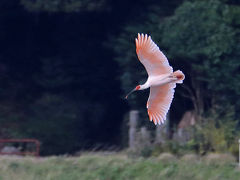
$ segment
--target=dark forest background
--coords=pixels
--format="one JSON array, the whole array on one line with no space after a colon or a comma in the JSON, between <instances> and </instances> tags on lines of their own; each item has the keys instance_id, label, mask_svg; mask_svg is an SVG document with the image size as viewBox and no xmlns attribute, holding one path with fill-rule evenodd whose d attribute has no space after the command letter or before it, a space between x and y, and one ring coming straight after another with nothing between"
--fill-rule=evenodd
<instances>
[{"instance_id":1,"label":"dark forest background","mask_svg":"<svg viewBox=\"0 0 240 180\"><path fill-rule=\"evenodd\" d=\"M233 140L239 126L240 90L240 4L238 0L147 0L130 1L126 0L10 0L0 0L0 138L38 138L41 142L41 155L72 153L84 149L102 149L114 146L119 148L123 148L122 135L126 132L127 124L126 117L130 109L137 109L141 111L141 124L148 124L150 129L154 129L154 125L147 120L145 105L149 91L133 94L127 103L123 98L125 93L140 83L144 82L147 78L144 68L138 61L136 56L134 40L138 33L148 33L166 55L175 70L180 69L186 74L184 85L177 87L175 96L170 113L170 126L174 129L186 111L193 111L198 122L213 122L230 128L225 138ZM229 121L229 126L225 125Z\"/></svg>"}]
</instances>

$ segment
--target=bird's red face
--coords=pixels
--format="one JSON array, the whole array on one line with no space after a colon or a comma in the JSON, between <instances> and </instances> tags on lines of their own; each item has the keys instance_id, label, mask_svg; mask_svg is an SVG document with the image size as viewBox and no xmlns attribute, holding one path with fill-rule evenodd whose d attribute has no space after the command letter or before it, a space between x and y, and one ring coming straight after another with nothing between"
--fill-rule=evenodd
<instances>
[{"instance_id":1,"label":"bird's red face","mask_svg":"<svg viewBox=\"0 0 240 180\"><path fill-rule=\"evenodd\" d=\"M141 86L139 85L137 86L135 87L137 88L135 88L131 91L125 96L125 99L127 99L129 95L135 91L139 90Z\"/></svg>"},{"instance_id":2,"label":"bird's red face","mask_svg":"<svg viewBox=\"0 0 240 180\"><path fill-rule=\"evenodd\" d=\"M135 90L139 90L140 89L140 85L136 86Z\"/></svg>"}]
</instances>

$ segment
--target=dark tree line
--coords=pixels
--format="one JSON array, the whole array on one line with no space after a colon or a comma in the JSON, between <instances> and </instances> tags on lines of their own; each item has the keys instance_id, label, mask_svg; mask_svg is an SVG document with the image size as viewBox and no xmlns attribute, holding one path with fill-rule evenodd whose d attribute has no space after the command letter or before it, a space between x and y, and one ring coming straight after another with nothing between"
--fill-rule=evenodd
<instances>
[{"instance_id":1,"label":"dark tree line","mask_svg":"<svg viewBox=\"0 0 240 180\"><path fill-rule=\"evenodd\" d=\"M42 143L42 154L65 153L70 153L83 148L94 148L95 144L100 144L100 147L113 145L117 145L119 141L118 133L119 134L122 115L126 108L119 96L120 92L119 83L116 78L118 66L116 62L112 61L112 52L103 48L102 44L107 38L111 22L108 13L104 12L57 12L33 11L29 11L18 1L2 1L0 6L2 14L0 19L1 27L0 37L1 45L0 49L1 67L1 138L22 137L38 138Z\"/></svg>"}]
</instances>

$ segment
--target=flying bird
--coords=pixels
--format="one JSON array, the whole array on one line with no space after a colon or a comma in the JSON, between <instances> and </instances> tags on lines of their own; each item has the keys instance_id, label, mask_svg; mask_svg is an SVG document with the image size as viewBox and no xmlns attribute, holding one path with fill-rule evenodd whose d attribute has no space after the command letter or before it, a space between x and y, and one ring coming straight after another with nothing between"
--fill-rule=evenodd
<instances>
[{"instance_id":1,"label":"flying bird","mask_svg":"<svg viewBox=\"0 0 240 180\"><path fill-rule=\"evenodd\" d=\"M142 90L146 89L150 87L150 94L146 105L150 121L153 121L155 125L159 124L163 124L166 119L166 116L172 102L174 94L174 88L176 87L176 83L183 83L185 76L182 71L178 70L174 72L172 67L170 66L168 61L165 55L161 52L159 48L152 40L150 36L141 34L141 36L138 32L138 38L135 39L136 43L136 51L138 58L145 68L148 74L148 78L146 82L142 85L138 85L130 92L129 92L125 98L127 99L129 95L135 91Z\"/></svg>"}]
</instances>

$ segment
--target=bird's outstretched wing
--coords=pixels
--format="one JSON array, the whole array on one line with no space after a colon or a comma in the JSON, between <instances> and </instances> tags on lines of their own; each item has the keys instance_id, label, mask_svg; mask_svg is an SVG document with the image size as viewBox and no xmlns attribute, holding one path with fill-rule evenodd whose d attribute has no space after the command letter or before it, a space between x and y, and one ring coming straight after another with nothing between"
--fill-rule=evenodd
<instances>
[{"instance_id":1,"label":"bird's outstretched wing","mask_svg":"<svg viewBox=\"0 0 240 180\"><path fill-rule=\"evenodd\" d=\"M148 113L150 121L152 121L156 124L160 124L164 123L168 111L172 102L174 94L174 89L176 86L176 84L174 83L169 83L162 86L158 86L152 87L150 89L150 93L149 98L147 103Z\"/></svg>"},{"instance_id":2,"label":"bird's outstretched wing","mask_svg":"<svg viewBox=\"0 0 240 180\"><path fill-rule=\"evenodd\" d=\"M159 49L159 47L152 41L151 37L146 35L141 34L138 34L138 38L136 38L136 50L138 57L140 61L144 66L149 76L162 75L160 74L172 73L173 71L172 67L170 66L166 57Z\"/></svg>"}]
</instances>

